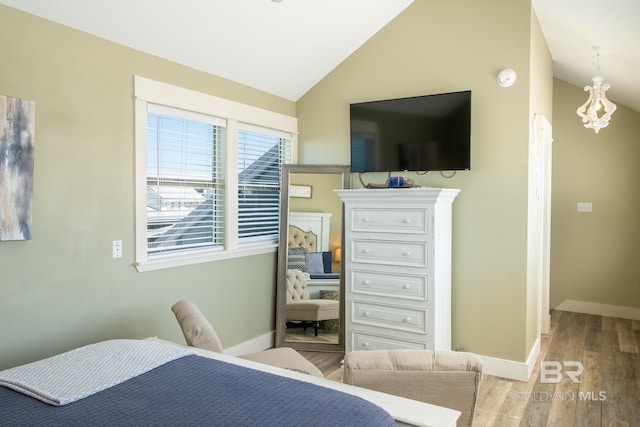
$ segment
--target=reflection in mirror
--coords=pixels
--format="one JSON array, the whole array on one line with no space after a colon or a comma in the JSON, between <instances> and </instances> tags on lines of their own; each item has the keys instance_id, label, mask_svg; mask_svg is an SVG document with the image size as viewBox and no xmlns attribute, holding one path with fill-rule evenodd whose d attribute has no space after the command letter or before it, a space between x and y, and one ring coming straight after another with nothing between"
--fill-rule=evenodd
<instances>
[{"instance_id":1,"label":"reflection in mirror","mask_svg":"<svg viewBox=\"0 0 640 427\"><path fill-rule=\"evenodd\" d=\"M283 188L281 204L280 243L279 252L276 315L276 346L288 346L303 350L318 350L341 351L344 347L344 337L343 316L344 310L342 266L341 258L343 211L342 203L334 190L349 187L348 166L318 165L286 165L283 169Z\"/></svg>"}]
</instances>

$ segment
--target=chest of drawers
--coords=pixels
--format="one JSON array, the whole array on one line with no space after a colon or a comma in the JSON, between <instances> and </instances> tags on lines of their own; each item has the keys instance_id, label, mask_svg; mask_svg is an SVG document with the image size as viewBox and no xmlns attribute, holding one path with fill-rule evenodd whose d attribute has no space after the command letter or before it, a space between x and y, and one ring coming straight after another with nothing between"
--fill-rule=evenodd
<instances>
[{"instance_id":1,"label":"chest of drawers","mask_svg":"<svg viewBox=\"0 0 640 427\"><path fill-rule=\"evenodd\" d=\"M452 204L459 191L455 189L405 188L399 189L370 189L336 190L345 205L345 240L344 251L345 267L345 351L403 348L451 350L451 216Z\"/></svg>"}]
</instances>

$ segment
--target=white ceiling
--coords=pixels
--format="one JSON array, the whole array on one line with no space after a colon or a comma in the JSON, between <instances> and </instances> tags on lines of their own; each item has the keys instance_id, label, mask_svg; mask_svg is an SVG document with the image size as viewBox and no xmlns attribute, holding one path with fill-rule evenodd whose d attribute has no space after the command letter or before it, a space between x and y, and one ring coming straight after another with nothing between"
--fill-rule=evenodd
<instances>
[{"instance_id":1,"label":"white ceiling","mask_svg":"<svg viewBox=\"0 0 640 427\"><path fill-rule=\"evenodd\" d=\"M1 3L145 52L149 53L295 101L415 0L241 0L0 0ZM600 48L600 73L612 87L608 94L611 100L640 111L640 49L633 45L640 41L640 0L532 0L554 60L554 76L578 86L589 84L597 69L592 61L594 45Z\"/></svg>"},{"instance_id":2,"label":"white ceiling","mask_svg":"<svg viewBox=\"0 0 640 427\"><path fill-rule=\"evenodd\" d=\"M593 77L596 73L596 67L593 62L594 47L600 48L600 75L612 86L607 95L610 100L630 107L640 112L640 31L640 0L532 0L553 58L554 76L577 86L590 85Z\"/></svg>"}]
</instances>

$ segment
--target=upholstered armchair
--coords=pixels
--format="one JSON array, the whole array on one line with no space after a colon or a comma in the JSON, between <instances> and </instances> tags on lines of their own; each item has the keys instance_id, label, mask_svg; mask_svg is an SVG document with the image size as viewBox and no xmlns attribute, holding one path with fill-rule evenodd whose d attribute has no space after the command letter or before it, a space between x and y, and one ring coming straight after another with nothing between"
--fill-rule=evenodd
<instances>
[{"instance_id":1,"label":"upholstered armchair","mask_svg":"<svg viewBox=\"0 0 640 427\"><path fill-rule=\"evenodd\" d=\"M346 354L344 361L344 383L355 385L460 411L461 415L456 426L472 427L483 367L481 359L475 354L463 352L422 350L375 350L373 351L357 351Z\"/></svg>"},{"instance_id":2,"label":"upholstered armchair","mask_svg":"<svg viewBox=\"0 0 640 427\"><path fill-rule=\"evenodd\" d=\"M311 299L307 286L307 280L305 275L302 271L295 269L287 269L287 276L286 322L294 321L309 322L313 325L315 336L318 336L320 321L335 319L339 319L339 301L324 299Z\"/></svg>"},{"instance_id":3,"label":"upholstered armchair","mask_svg":"<svg viewBox=\"0 0 640 427\"><path fill-rule=\"evenodd\" d=\"M194 347L200 348L219 353L223 353L223 347L215 330L211 324L203 315L197 306L189 300L179 300L171 308L179 324L188 345ZM241 358L269 365L302 372L319 377L324 377L321 371L294 349L286 347L279 347L241 356Z\"/></svg>"}]
</instances>

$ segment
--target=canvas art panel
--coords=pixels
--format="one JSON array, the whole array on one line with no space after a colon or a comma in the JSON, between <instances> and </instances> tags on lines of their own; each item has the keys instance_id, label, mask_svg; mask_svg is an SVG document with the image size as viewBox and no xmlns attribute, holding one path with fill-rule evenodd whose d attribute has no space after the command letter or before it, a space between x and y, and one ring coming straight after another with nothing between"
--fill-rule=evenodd
<instances>
[{"instance_id":1,"label":"canvas art panel","mask_svg":"<svg viewBox=\"0 0 640 427\"><path fill-rule=\"evenodd\" d=\"M32 236L32 207L33 185L34 154L35 112L35 102L13 97L0 95L0 241L17 240L30 240Z\"/></svg>"}]
</instances>

